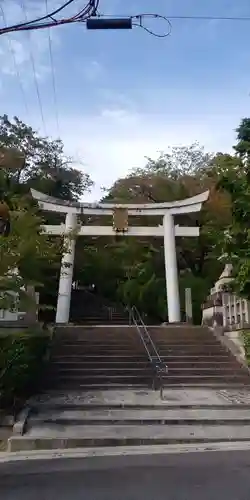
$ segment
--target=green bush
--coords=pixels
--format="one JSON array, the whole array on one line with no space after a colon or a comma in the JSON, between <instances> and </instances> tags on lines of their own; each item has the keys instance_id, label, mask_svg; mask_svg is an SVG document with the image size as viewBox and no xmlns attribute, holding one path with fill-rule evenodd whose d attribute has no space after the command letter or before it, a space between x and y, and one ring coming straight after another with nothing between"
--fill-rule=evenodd
<instances>
[{"instance_id":1,"label":"green bush","mask_svg":"<svg viewBox=\"0 0 250 500\"><path fill-rule=\"evenodd\" d=\"M46 361L46 357L50 343L50 335L46 332L33 332L27 331L25 332L17 332L0 336L0 408L10 408L14 409L24 400L39 390L43 377Z\"/></svg>"},{"instance_id":2,"label":"green bush","mask_svg":"<svg viewBox=\"0 0 250 500\"><path fill-rule=\"evenodd\" d=\"M243 337L244 343L245 353L248 366L250 366L250 330L245 330L243 333Z\"/></svg>"}]
</instances>

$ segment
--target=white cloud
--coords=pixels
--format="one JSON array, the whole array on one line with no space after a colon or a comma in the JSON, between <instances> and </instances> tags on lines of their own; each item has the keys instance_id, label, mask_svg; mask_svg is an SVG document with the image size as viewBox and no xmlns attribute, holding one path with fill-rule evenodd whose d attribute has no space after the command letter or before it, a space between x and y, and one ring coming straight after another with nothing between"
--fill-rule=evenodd
<instances>
[{"instance_id":1,"label":"white cloud","mask_svg":"<svg viewBox=\"0 0 250 500\"><path fill-rule=\"evenodd\" d=\"M230 151L234 140L234 132L235 124L239 123L240 116L214 115L200 115L136 114L117 109L116 113L107 109L98 114L83 117L75 116L68 117L61 121L62 138L67 152L83 160L86 170L96 183L95 188L90 196L84 199L98 199L101 195L101 187L110 185L118 178L125 175L134 167L143 166L146 161L145 157L149 156L155 158L170 145L190 144L198 140L209 151Z\"/></svg>"}]
</instances>

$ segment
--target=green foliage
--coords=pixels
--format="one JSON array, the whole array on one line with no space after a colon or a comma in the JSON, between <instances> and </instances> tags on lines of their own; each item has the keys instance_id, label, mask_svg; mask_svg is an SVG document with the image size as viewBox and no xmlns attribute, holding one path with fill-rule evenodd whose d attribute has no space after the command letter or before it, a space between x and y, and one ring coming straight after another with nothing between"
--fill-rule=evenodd
<instances>
[{"instance_id":1,"label":"green foliage","mask_svg":"<svg viewBox=\"0 0 250 500\"><path fill-rule=\"evenodd\" d=\"M245 353L248 366L250 366L250 331L248 330L244 330L243 334L243 338Z\"/></svg>"},{"instance_id":2,"label":"green foliage","mask_svg":"<svg viewBox=\"0 0 250 500\"><path fill-rule=\"evenodd\" d=\"M0 308L15 307L14 294L8 294L8 290L18 292L22 300L27 304L27 294L21 291L29 285L42 286L46 295L56 295L60 256L62 246L60 239L42 234L41 227L43 223L57 224L62 221L60 214L43 214L43 219L35 208L35 204L30 195L30 187L59 198L70 200L78 200L81 195L93 185L89 176L81 170L72 167L76 162L65 155L63 145L60 140L51 140L40 136L29 126L16 117L10 120L6 114L0 118L0 200L4 199L8 204L11 210L11 235L7 238L0 237L0 272L1 280L0 287L3 293L0 299ZM16 269L20 273L13 273Z\"/></svg>"},{"instance_id":3,"label":"green foliage","mask_svg":"<svg viewBox=\"0 0 250 500\"><path fill-rule=\"evenodd\" d=\"M9 333L5 335L1 334L0 339L0 408L4 407L13 408L18 407L21 402L39 389L39 385L42 379L46 362L46 354L50 344L50 337L48 333L27 331L23 332Z\"/></svg>"},{"instance_id":4,"label":"green foliage","mask_svg":"<svg viewBox=\"0 0 250 500\"><path fill-rule=\"evenodd\" d=\"M19 200L13 198L12 203L14 210L11 214L11 231L9 237L0 236L0 309L14 308L15 294L19 294L21 300L29 300L26 291L29 286L42 287L46 282L46 270L49 266L50 268L59 267L62 248L62 240L53 238L42 232L42 226L43 220L39 215L35 209L28 207Z\"/></svg>"},{"instance_id":5,"label":"green foliage","mask_svg":"<svg viewBox=\"0 0 250 500\"><path fill-rule=\"evenodd\" d=\"M0 191L9 198L14 194L23 195L27 195L31 187L46 193L52 196L70 200L77 200L82 195L84 191L89 189L93 183L88 175L82 171L72 167L74 160L65 156L62 141L39 137L35 131L16 117L11 121L6 114L0 118L0 152L4 153L9 152L6 156L6 162L1 161ZM20 157L25 159L20 162Z\"/></svg>"},{"instance_id":6,"label":"green foliage","mask_svg":"<svg viewBox=\"0 0 250 500\"><path fill-rule=\"evenodd\" d=\"M240 124L238 128L236 129L238 141L237 145L234 147L235 151L239 154L240 158L249 166L250 166L250 162L249 164L250 158L250 120L249 118L246 118L242 119Z\"/></svg>"},{"instance_id":7,"label":"green foliage","mask_svg":"<svg viewBox=\"0 0 250 500\"><path fill-rule=\"evenodd\" d=\"M244 119L237 130L238 134L238 144L234 147L239 156L233 167L222 173L217 185L217 189L228 193L231 199L232 213L231 223L227 227L225 231L218 236L217 245L221 248L223 262L230 262L233 266L233 274L234 278L233 287L235 292L240 295L250 298L250 227L249 223L250 219L250 165L249 161L250 141L250 119Z\"/></svg>"},{"instance_id":8,"label":"green foliage","mask_svg":"<svg viewBox=\"0 0 250 500\"><path fill-rule=\"evenodd\" d=\"M218 239L218 234L226 228L231 219L230 199L223 193L215 191L215 187L218 180L218 170L227 168L233 160L230 155L212 155L205 153L204 149L197 144L189 146L170 148L155 161L149 158L145 167L133 171L126 178L118 180L107 194L105 201L144 203L169 201L186 198L210 189L210 199L205 205L201 213L175 217L177 225L200 225L200 238L176 238L177 255L180 274L180 293L182 301L182 310L184 310L184 293L185 287L192 287L195 322L200 322L201 316L201 304L221 272L224 265L218 260L221 252L216 243ZM118 242L116 247L110 248L108 264L109 268L118 260L123 270L124 277L120 279L118 288L119 296L124 302L135 303L139 309L151 314L159 320L166 319L166 294L163 241L159 239L139 238L131 239L122 244ZM138 217L130 223L136 225L155 225L162 224L162 217ZM102 271L99 267L99 278L101 282ZM102 249L98 256L102 263Z\"/></svg>"}]
</instances>

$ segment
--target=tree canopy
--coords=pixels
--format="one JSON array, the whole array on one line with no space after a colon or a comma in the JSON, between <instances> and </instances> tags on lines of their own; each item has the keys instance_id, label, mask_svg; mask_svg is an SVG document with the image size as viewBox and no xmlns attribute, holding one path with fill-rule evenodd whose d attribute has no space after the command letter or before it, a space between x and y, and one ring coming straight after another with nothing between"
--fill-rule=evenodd
<instances>
[{"instance_id":1,"label":"tree canopy","mask_svg":"<svg viewBox=\"0 0 250 500\"><path fill-rule=\"evenodd\" d=\"M222 248L222 258L224 262L230 262L233 266L233 273L234 279L233 286L236 293L241 294L250 300L250 118L243 118L237 130L237 137L238 141L234 148L236 152L236 156L234 163L228 166L227 170L223 170L217 185L219 191L225 192L230 196L232 211L232 218L225 231L219 240Z\"/></svg>"},{"instance_id":2,"label":"tree canopy","mask_svg":"<svg viewBox=\"0 0 250 500\"><path fill-rule=\"evenodd\" d=\"M54 267L59 267L60 260L62 249L62 241L50 237L42 231L43 219L37 214L37 210L29 208L18 199L12 199L11 224L11 229L10 234L6 237L0 234L0 309L14 308L15 302L15 297L18 293L25 304L27 297L27 290L31 287L40 288L46 284L46 272L49 266L51 273Z\"/></svg>"},{"instance_id":3,"label":"tree canopy","mask_svg":"<svg viewBox=\"0 0 250 500\"><path fill-rule=\"evenodd\" d=\"M14 295L10 292L18 292L25 299L25 291L31 285L48 290L50 294L56 293L62 246L61 239L51 237L42 232L45 214L41 215L30 196L30 188L34 188L48 194L59 198L71 200L78 200L83 193L91 187L93 183L88 175L82 170L73 167L73 159L65 156L63 144L60 140L53 140L41 137L30 127L15 117L12 121L5 115L0 118L0 200L8 204L10 211L10 223L11 229L8 237L0 236L0 263L1 291L0 308L13 306ZM58 218L52 215L46 215L48 222L57 222Z\"/></svg>"},{"instance_id":4,"label":"tree canopy","mask_svg":"<svg viewBox=\"0 0 250 500\"><path fill-rule=\"evenodd\" d=\"M39 137L35 131L16 117L11 121L6 114L0 118L0 153L1 161L0 192L5 193L23 195L29 193L30 188L38 189L52 196L64 199L73 200L78 200L83 193L91 187L93 183L88 175L82 170L74 168L74 159L65 155L62 141Z\"/></svg>"}]
</instances>

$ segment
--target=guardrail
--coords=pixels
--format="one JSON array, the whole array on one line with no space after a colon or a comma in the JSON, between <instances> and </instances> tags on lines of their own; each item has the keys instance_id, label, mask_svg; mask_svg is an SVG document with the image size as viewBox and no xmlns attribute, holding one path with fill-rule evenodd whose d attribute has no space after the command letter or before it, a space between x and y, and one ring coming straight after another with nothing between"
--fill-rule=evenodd
<instances>
[{"instance_id":1,"label":"guardrail","mask_svg":"<svg viewBox=\"0 0 250 500\"><path fill-rule=\"evenodd\" d=\"M164 361L161 358L156 347L144 322L136 306L132 306L132 308L127 308L129 315L130 319L130 323L135 325L139 336L142 342L153 370L153 387L155 390L160 389L160 395L162 399L163 393L163 382L162 375L168 373L168 367Z\"/></svg>"}]
</instances>

